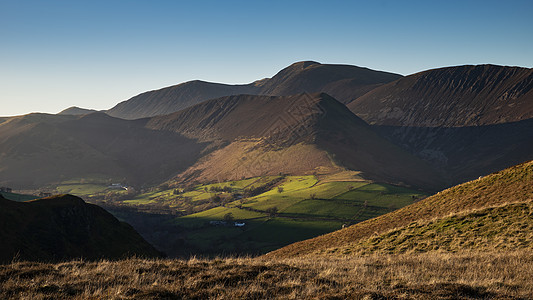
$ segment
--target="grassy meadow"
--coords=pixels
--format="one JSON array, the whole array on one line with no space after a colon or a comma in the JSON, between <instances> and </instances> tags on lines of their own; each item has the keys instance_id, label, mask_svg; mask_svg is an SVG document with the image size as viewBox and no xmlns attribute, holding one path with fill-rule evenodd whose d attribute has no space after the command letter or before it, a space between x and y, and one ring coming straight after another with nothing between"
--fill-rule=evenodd
<instances>
[{"instance_id":1,"label":"grassy meadow","mask_svg":"<svg viewBox=\"0 0 533 300\"><path fill-rule=\"evenodd\" d=\"M357 172L345 171L333 174L292 176L288 175L268 176L182 187L178 185L168 184L142 191L109 189L110 182L96 178L89 180L71 180L56 187L57 192L73 194L103 206L120 219L131 224L150 242L171 256L187 256L194 254L211 256L222 255L262 254L294 242L314 237L381 215L410 204L429 195L423 192L362 179ZM245 223L243 227L235 227L234 222Z\"/></svg>"},{"instance_id":2,"label":"grassy meadow","mask_svg":"<svg viewBox=\"0 0 533 300\"><path fill-rule=\"evenodd\" d=\"M343 181L331 181L326 178L320 180L317 176L310 175L306 176L294 176L249 179L245 182L233 182L216 184L220 187L240 187L240 191L250 185L256 184L256 188L262 186L257 183L267 184L268 189L260 194L224 203L216 207L177 218L173 221L176 225L187 229L185 243L197 253L215 255L219 253L232 254L261 254L300 240L306 239L340 229L345 226L363 221L410 204L428 195L421 192L394 186L355 179ZM202 186L193 191L196 199L204 197L201 191L206 189ZM213 221L226 221L228 226L209 224ZM246 223L245 227L234 227L232 222ZM273 186L268 186L273 180L277 183Z\"/></svg>"}]
</instances>

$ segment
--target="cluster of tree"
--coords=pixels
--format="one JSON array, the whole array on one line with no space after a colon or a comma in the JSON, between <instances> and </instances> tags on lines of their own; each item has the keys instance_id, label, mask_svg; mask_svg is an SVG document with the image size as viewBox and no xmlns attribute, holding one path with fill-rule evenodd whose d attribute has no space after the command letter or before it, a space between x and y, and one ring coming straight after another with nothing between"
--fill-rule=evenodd
<instances>
[{"instance_id":1,"label":"cluster of tree","mask_svg":"<svg viewBox=\"0 0 533 300\"><path fill-rule=\"evenodd\" d=\"M233 192L233 189L231 187L227 186L222 187L218 186L211 186L209 190L212 192L224 192L229 193Z\"/></svg>"}]
</instances>

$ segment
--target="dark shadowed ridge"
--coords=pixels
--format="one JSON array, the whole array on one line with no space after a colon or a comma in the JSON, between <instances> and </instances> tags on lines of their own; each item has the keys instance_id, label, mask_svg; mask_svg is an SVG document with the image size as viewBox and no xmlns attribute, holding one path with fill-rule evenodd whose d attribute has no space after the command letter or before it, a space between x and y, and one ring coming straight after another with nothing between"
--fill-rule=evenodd
<instances>
[{"instance_id":1,"label":"dark shadowed ridge","mask_svg":"<svg viewBox=\"0 0 533 300\"><path fill-rule=\"evenodd\" d=\"M7 200L0 195L0 236L2 243L0 250L0 262L5 263L14 260L49 261L57 261L80 258L87 259L118 259L132 256L147 257L162 257L161 253L148 243L129 225L119 221L105 210L95 205L85 203L82 199L69 195L62 195L25 202L16 202Z\"/></svg>"},{"instance_id":2,"label":"dark shadowed ridge","mask_svg":"<svg viewBox=\"0 0 533 300\"><path fill-rule=\"evenodd\" d=\"M405 77L380 87L353 101L348 106L353 112L371 124L375 130L391 141L432 164L445 173L450 183L455 184L476 178L533 158L533 73L533 69L487 65L468 65L430 70Z\"/></svg>"},{"instance_id":3,"label":"dark shadowed ridge","mask_svg":"<svg viewBox=\"0 0 533 300\"><path fill-rule=\"evenodd\" d=\"M316 62L305 61L295 63L278 72L274 77L262 79L249 84L237 85L231 85L207 82L196 80L157 90L143 93L121 103L107 111L108 115L126 119L134 119L172 113L210 99L239 94L268 95L290 95L302 93L323 92L329 93L342 102L346 103L360 96L378 86L400 78L401 75L373 70L349 65L343 65L321 64Z\"/></svg>"}]
</instances>

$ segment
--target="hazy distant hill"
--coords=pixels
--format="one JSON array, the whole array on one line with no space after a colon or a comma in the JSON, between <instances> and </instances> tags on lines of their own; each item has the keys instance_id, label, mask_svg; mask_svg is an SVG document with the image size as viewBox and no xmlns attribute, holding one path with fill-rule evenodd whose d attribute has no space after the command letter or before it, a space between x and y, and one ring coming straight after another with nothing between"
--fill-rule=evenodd
<instances>
[{"instance_id":1,"label":"hazy distant hill","mask_svg":"<svg viewBox=\"0 0 533 300\"><path fill-rule=\"evenodd\" d=\"M269 256L284 257L318 253L328 254L333 253L355 254L365 252L396 252L416 251L447 250L469 249L476 250L490 249L495 247L509 250L523 248L533 248L531 241L531 231L533 224L531 217L533 194L533 160L464 184L453 187L421 201L398 210L323 236L293 244L270 253Z\"/></svg>"},{"instance_id":2,"label":"hazy distant hill","mask_svg":"<svg viewBox=\"0 0 533 300\"><path fill-rule=\"evenodd\" d=\"M533 117L533 69L487 65L467 65L430 70L414 74L382 86L368 93L349 104L351 110L370 124L397 126L426 127L442 127L473 126L497 124L520 121Z\"/></svg>"},{"instance_id":3,"label":"hazy distant hill","mask_svg":"<svg viewBox=\"0 0 533 300\"><path fill-rule=\"evenodd\" d=\"M0 238L2 242L0 249L0 263L10 262L13 258L20 260L58 261L77 258L94 259L115 259L127 257L134 255L146 257L161 257L160 253L143 239L132 227L125 223L120 222L114 217L103 209L95 205L85 203L82 199L69 195L64 195L25 202L16 202L4 199L0 194Z\"/></svg>"},{"instance_id":4,"label":"hazy distant hill","mask_svg":"<svg viewBox=\"0 0 533 300\"><path fill-rule=\"evenodd\" d=\"M74 106L72 107L70 107L58 113L58 115L83 115L91 113L96 112L96 110L90 109L86 109Z\"/></svg>"},{"instance_id":5,"label":"hazy distant hill","mask_svg":"<svg viewBox=\"0 0 533 300\"><path fill-rule=\"evenodd\" d=\"M349 65L338 65L322 64L315 62L306 61L294 63L282 70L273 77L242 85L231 85L207 82L196 80L157 90L143 93L121 103L107 111L109 115L126 119L134 119L172 113L210 99L239 94L270 95L290 95L308 92L327 92L342 102L346 103L360 96L374 88L382 84L398 79L401 75L373 70Z\"/></svg>"},{"instance_id":6,"label":"hazy distant hill","mask_svg":"<svg viewBox=\"0 0 533 300\"><path fill-rule=\"evenodd\" d=\"M146 120L130 121L111 117L103 113L94 113L88 115L78 116L33 114L11 118L0 124L0 147L1 151L0 162L0 184L17 189L24 188L34 188L71 179L92 178L129 183L133 185L156 184L185 169L199 158L205 146L175 133L152 130L144 128Z\"/></svg>"},{"instance_id":7,"label":"hazy distant hill","mask_svg":"<svg viewBox=\"0 0 533 300\"><path fill-rule=\"evenodd\" d=\"M172 113L191 106L206 100L234 94L257 94L257 87L252 84L244 85L231 85L194 80L158 90L145 92L130 99L122 102L106 112L112 116L127 119L134 119Z\"/></svg>"},{"instance_id":8,"label":"hazy distant hill","mask_svg":"<svg viewBox=\"0 0 533 300\"><path fill-rule=\"evenodd\" d=\"M316 172L333 172L345 167L363 172L363 176L385 182L402 183L435 188L442 184L438 176L428 165L388 142L372 131L368 125L352 113L341 103L325 93L317 93L280 97L243 95L226 97L207 101L171 115L154 117L146 124L151 129L175 131L188 137L208 141L214 141L225 146L205 157L181 176L182 179L196 179L202 181L225 180L266 175L277 175L281 173L296 174L312 174Z\"/></svg>"}]
</instances>

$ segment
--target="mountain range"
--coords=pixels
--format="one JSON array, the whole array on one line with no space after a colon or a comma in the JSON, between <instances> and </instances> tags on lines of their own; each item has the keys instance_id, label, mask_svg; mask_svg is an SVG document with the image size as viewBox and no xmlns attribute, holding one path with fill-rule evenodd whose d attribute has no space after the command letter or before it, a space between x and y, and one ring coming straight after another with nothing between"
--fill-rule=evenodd
<instances>
[{"instance_id":1,"label":"mountain range","mask_svg":"<svg viewBox=\"0 0 533 300\"><path fill-rule=\"evenodd\" d=\"M206 100L232 95L245 94L283 96L305 93L326 92L343 103L347 103L378 86L399 79L401 75L348 65L321 64L313 61L305 61L295 63L283 69L271 78L267 78L247 84L237 85L231 85L194 80L158 90L146 92L118 104L105 112L112 116L127 119L134 119L172 113L194 105Z\"/></svg>"},{"instance_id":2,"label":"mountain range","mask_svg":"<svg viewBox=\"0 0 533 300\"><path fill-rule=\"evenodd\" d=\"M361 171L368 179L420 188L432 191L478 177L533 158L532 95L533 69L489 65L452 67L430 70L404 77L399 75L346 65L330 65L306 61L292 64L272 77L243 85L227 85L193 81L139 95L104 112L70 108L58 115L35 114L0 119L0 143L1 155L0 184L17 187L41 187L72 178L95 177L137 185L154 185L167 180L189 182L229 180L265 175L331 173L346 169ZM31 169L32 177L25 171Z\"/></svg>"},{"instance_id":3,"label":"mountain range","mask_svg":"<svg viewBox=\"0 0 533 300\"><path fill-rule=\"evenodd\" d=\"M382 86L349 103L348 107L387 139L423 159L430 162L438 169L442 170L450 184L457 184L507 167L533 158L533 112L533 69L487 65L467 65L430 70L411 75Z\"/></svg>"}]
</instances>

